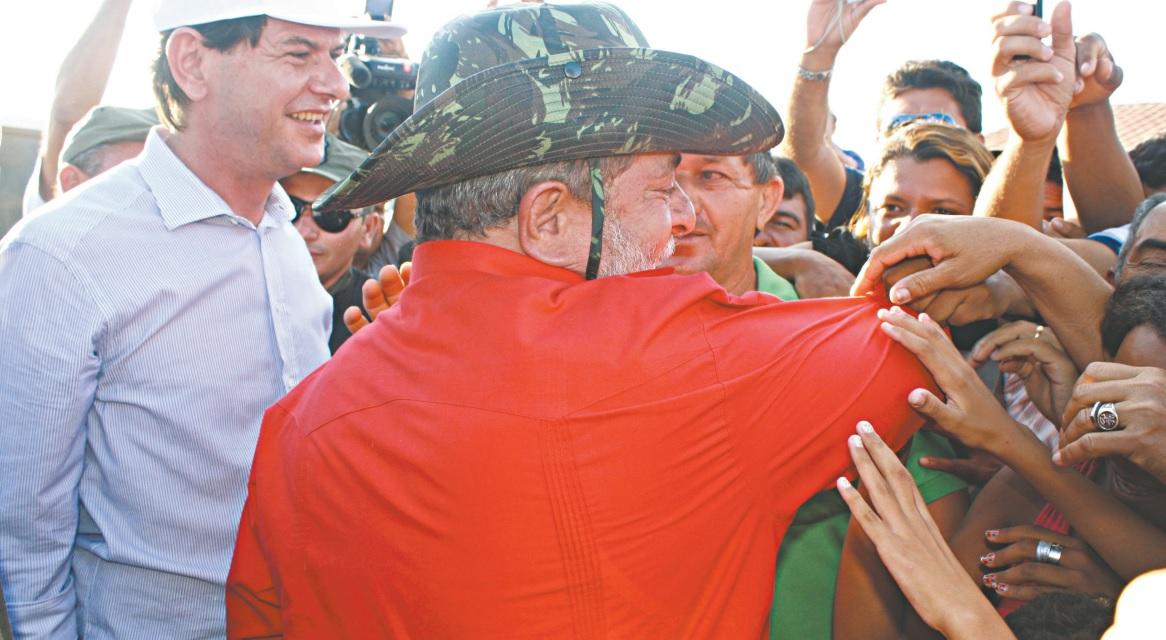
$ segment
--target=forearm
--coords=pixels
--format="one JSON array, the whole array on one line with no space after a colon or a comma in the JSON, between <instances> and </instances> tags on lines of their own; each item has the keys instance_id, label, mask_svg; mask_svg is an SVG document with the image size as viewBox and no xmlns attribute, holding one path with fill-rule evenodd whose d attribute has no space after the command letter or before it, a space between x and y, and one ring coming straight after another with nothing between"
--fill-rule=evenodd
<instances>
[{"instance_id":1,"label":"forearm","mask_svg":"<svg viewBox=\"0 0 1166 640\"><path fill-rule=\"evenodd\" d=\"M816 217L825 224L840 202L844 190L846 178L843 164L827 143L825 136L830 111L828 102L829 80L808 80L799 76L795 78L787 114L786 133L782 146L782 153L797 163L806 175L816 204ZM832 69L836 61L837 51L825 47L803 55L799 63L800 67L809 71L824 71Z\"/></svg>"},{"instance_id":2,"label":"forearm","mask_svg":"<svg viewBox=\"0 0 1166 640\"><path fill-rule=\"evenodd\" d=\"M1084 261L1061 243L1045 236L1037 231L1018 227L1017 232L1023 237L1004 270L1017 282L1045 321L1053 330L1079 369L1103 357L1098 328L1111 290L1108 284Z\"/></svg>"},{"instance_id":3,"label":"forearm","mask_svg":"<svg viewBox=\"0 0 1166 640\"><path fill-rule=\"evenodd\" d=\"M109 78L132 0L104 0L89 25L65 57L57 76L54 97L50 110L50 119L43 138L41 186L42 197L49 199L58 167L58 158L69 130L92 108L100 103Z\"/></svg>"},{"instance_id":4,"label":"forearm","mask_svg":"<svg viewBox=\"0 0 1166 640\"><path fill-rule=\"evenodd\" d=\"M1010 133L1005 149L993 165L976 200L974 215L1014 220L1039 230L1043 219L1043 206L1044 184L1054 144L1054 140L1030 141L1023 140L1016 133Z\"/></svg>"},{"instance_id":5,"label":"forearm","mask_svg":"<svg viewBox=\"0 0 1166 640\"><path fill-rule=\"evenodd\" d=\"M1134 167L1117 134L1112 108L1108 101L1078 107L1069 111L1061 140L1061 159L1065 182L1083 228L1090 233L1128 223L1143 194L1141 182Z\"/></svg>"},{"instance_id":6,"label":"forearm","mask_svg":"<svg viewBox=\"0 0 1166 640\"><path fill-rule=\"evenodd\" d=\"M1013 423L1012 430L1027 436L997 450L1000 457L1064 515L1080 535L1121 578L1129 580L1149 570L1166 567L1166 533L1153 526L1115 499L1105 493L1103 489L1073 469L1053 466L1046 448L1021 425Z\"/></svg>"}]
</instances>

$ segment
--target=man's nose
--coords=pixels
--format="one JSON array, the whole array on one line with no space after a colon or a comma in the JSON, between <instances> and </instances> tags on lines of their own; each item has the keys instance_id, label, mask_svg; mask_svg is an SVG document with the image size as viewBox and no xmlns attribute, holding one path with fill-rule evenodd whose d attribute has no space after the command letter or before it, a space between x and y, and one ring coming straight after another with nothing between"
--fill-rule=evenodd
<instances>
[{"instance_id":1,"label":"man's nose","mask_svg":"<svg viewBox=\"0 0 1166 640\"><path fill-rule=\"evenodd\" d=\"M673 236L680 237L692 232L695 226L695 209L692 201L684 190L679 184L674 183L670 200L670 207L672 230Z\"/></svg>"},{"instance_id":2,"label":"man's nose","mask_svg":"<svg viewBox=\"0 0 1166 640\"><path fill-rule=\"evenodd\" d=\"M304 212L294 225L301 236L305 241L313 240L318 234L317 228L312 221L310 212Z\"/></svg>"},{"instance_id":3,"label":"man's nose","mask_svg":"<svg viewBox=\"0 0 1166 640\"><path fill-rule=\"evenodd\" d=\"M335 60L323 64L321 72L317 74L313 88L315 92L327 96L336 101L347 100L350 96L348 80L341 71Z\"/></svg>"}]
</instances>

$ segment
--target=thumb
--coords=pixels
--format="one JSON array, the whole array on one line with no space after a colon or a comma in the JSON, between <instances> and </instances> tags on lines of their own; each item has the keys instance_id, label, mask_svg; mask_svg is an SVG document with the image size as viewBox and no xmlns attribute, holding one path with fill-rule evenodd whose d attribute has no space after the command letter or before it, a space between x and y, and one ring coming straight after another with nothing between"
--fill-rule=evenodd
<instances>
[{"instance_id":1,"label":"thumb","mask_svg":"<svg viewBox=\"0 0 1166 640\"><path fill-rule=\"evenodd\" d=\"M1073 33L1072 25L1071 4L1066 0L1058 4L1054 10L1050 21L1052 29L1052 48L1056 55L1072 61L1076 61L1077 55L1077 49Z\"/></svg>"},{"instance_id":2,"label":"thumb","mask_svg":"<svg viewBox=\"0 0 1166 640\"><path fill-rule=\"evenodd\" d=\"M956 419L955 411L937 398L933 393L925 389L920 388L912 391L908 397L908 402L914 410L933 421L938 425L944 428Z\"/></svg>"}]
</instances>

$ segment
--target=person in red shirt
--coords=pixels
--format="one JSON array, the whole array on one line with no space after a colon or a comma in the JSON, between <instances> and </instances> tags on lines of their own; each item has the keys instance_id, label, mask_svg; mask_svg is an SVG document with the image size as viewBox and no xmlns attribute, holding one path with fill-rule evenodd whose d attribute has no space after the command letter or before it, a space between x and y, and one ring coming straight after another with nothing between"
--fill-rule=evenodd
<instances>
[{"instance_id":1,"label":"person in red shirt","mask_svg":"<svg viewBox=\"0 0 1166 640\"><path fill-rule=\"evenodd\" d=\"M349 345L268 411L258 446L227 589L228 637L356 638L760 637L766 628L777 548L798 506L850 468L844 443L860 420L872 420L892 447L900 447L922 423L904 399L914 387L935 388L918 361L879 331L878 299L844 298L784 303L756 291L733 297L705 274L686 276L654 270L695 222L691 203L675 181L680 152L745 156L778 143L783 127L774 108L739 78L691 56L649 49L635 24L611 5L521 5L460 17L438 32L422 61L414 115L393 132L364 165L317 203L320 210L352 208L417 191L418 244L410 283L394 306L350 340Z\"/></svg>"}]
</instances>

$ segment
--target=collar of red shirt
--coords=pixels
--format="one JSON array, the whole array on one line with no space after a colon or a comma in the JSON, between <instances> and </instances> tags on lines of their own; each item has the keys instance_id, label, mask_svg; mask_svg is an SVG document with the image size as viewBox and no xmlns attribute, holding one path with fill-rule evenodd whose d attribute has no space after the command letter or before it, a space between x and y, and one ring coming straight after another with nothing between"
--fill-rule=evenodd
<instances>
[{"instance_id":1,"label":"collar of red shirt","mask_svg":"<svg viewBox=\"0 0 1166 640\"><path fill-rule=\"evenodd\" d=\"M545 264L529 256L487 243L459 240L435 240L419 244L414 251L413 257L414 263L411 281L416 282L431 275L468 271L509 276L527 276L551 279L570 284L584 283L583 275L570 270ZM674 269L664 268L631 274L635 277L649 277L672 274Z\"/></svg>"}]
</instances>

